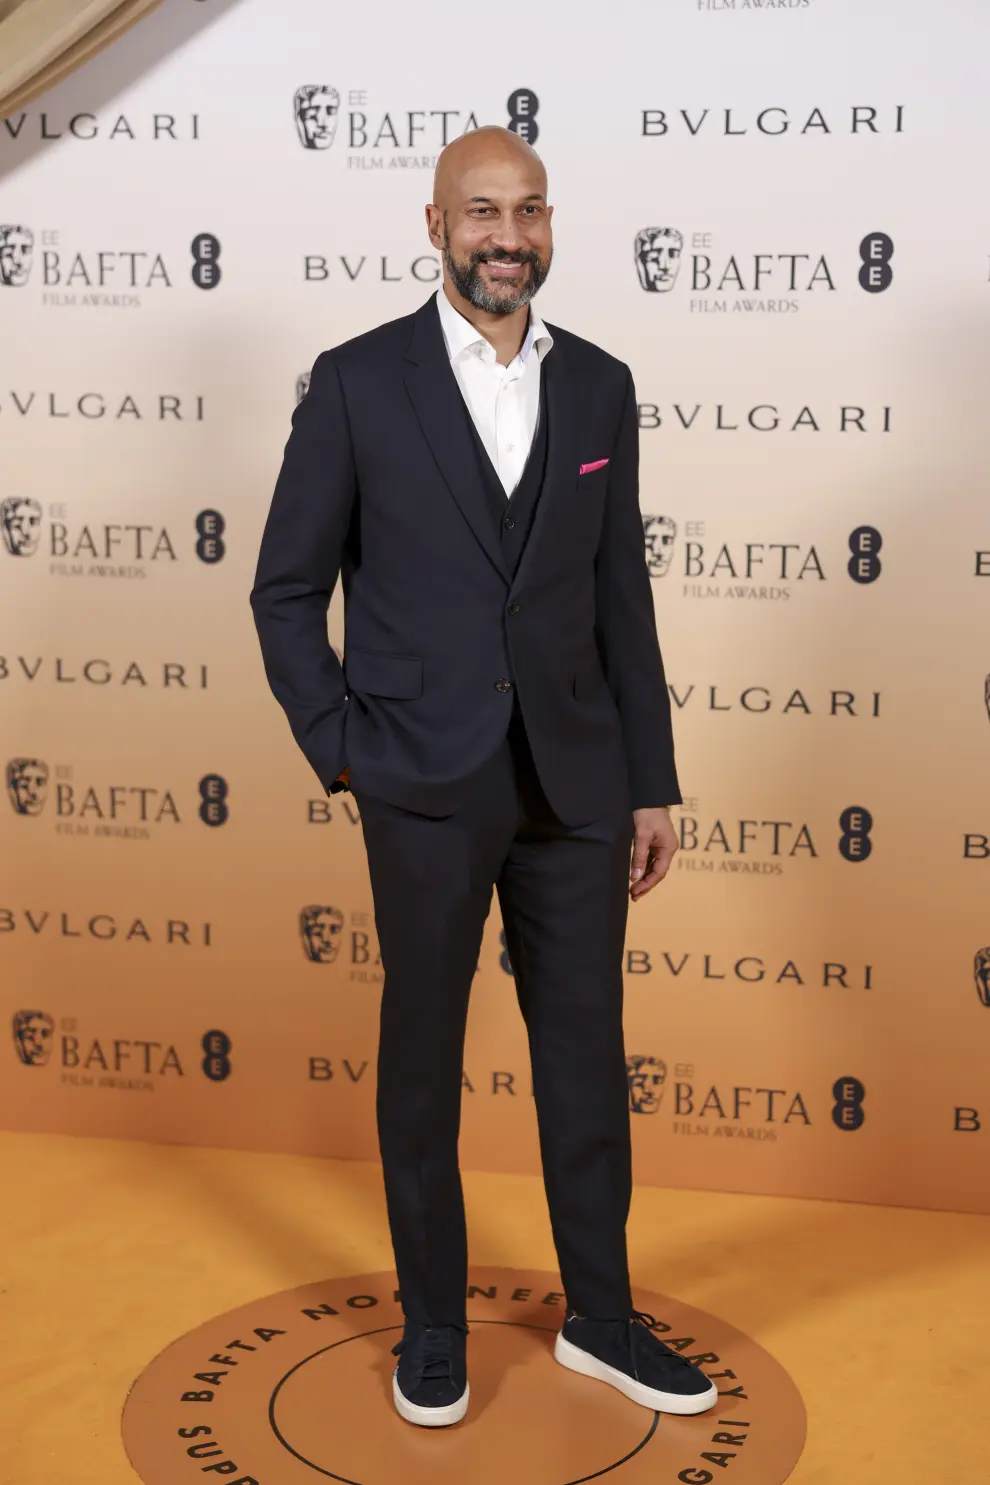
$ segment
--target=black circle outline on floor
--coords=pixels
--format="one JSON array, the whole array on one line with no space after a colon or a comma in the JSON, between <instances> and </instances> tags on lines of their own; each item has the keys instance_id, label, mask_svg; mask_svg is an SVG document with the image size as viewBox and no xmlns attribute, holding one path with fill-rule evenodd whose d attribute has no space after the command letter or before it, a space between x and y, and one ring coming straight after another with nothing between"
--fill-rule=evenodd
<instances>
[{"instance_id":1,"label":"black circle outline on floor","mask_svg":"<svg viewBox=\"0 0 990 1485\"><path fill-rule=\"evenodd\" d=\"M300 1359L275 1385L269 1401L269 1424L279 1442L287 1451L309 1468L344 1485L363 1485L363 1483L337 1474L310 1461L293 1448L283 1436L275 1420L275 1405L280 1390L294 1373L314 1358L353 1340L402 1328L400 1323L349 1335ZM638 1444L624 1456L610 1465L593 1473L564 1483L564 1485L583 1485L617 1469L634 1457L649 1443L659 1425L660 1413L655 1411L648 1431ZM478 1319L469 1321L471 1325L480 1324L504 1325L539 1330L553 1335L557 1332L551 1327L511 1320Z\"/></svg>"}]
</instances>

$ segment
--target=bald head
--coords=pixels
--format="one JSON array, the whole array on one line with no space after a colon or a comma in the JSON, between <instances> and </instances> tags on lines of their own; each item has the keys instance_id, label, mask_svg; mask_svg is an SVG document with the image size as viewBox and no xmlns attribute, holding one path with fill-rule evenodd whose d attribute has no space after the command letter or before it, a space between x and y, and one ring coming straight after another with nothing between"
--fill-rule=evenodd
<instances>
[{"instance_id":1,"label":"bald head","mask_svg":"<svg viewBox=\"0 0 990 1485\"><path fill-rule=\"evenodd\" d=\"M547 277L552 256L551 209L547 202L547 175L541 160L531 146L512 131L501 127L487 126L458 137L441 152L435 174L433 202L425 208L431 243L443 254L445 289L452 303L464 313L470 305L488 315L500 317L522 312Z\"/></svg>"},{"instance_id":2,"label":"bald head","mask_svg":"<svg viewBox=\"0 0 990 1485\"><path fill-rule=\"evenodd\" d=\"M547 180L546 171L536 151L517 134L501 126L488 125L460 136L445 147L439 157L434 179L433 202L441 211L450 209L451 201L460 198L465 174L473 176L492 170L517 169L539 184L540 193L546 200Z\"/></svg>"}]
</instances>

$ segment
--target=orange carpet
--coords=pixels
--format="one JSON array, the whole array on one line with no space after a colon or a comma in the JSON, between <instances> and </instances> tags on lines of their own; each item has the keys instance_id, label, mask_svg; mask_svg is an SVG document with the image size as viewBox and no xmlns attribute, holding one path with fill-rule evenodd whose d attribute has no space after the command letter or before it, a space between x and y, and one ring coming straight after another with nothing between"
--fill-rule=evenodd
<instances>
[{"instance_id":1,"label":"orange carpet","mask_svg":"<svg viewBox=\"0 0 990 1485\"><path fill-rule=\"evenodd\" d=\"M0 1254L0 1480L5 1485L133 1485L135 1478L120 1441L120 1415L128 1388L154 1355L182 1333L254 1297L306 1283L392 1267L379 1172L372 1164L10 1133L0 1135ZM807 1446L790 1479L794 1485L943 1485L990 1479L984 1439L989 1375L985 1339L990 1301L990 1217L789 1199L637 1188L629 1227L633 1280L718 1315L754 1338L783 1364L804 1396L809 1422ZM467 1173L465 1181L474 1264L553 1269L555 1262L540 1182L530 1177Z\"/></svg>"}]
</instances>

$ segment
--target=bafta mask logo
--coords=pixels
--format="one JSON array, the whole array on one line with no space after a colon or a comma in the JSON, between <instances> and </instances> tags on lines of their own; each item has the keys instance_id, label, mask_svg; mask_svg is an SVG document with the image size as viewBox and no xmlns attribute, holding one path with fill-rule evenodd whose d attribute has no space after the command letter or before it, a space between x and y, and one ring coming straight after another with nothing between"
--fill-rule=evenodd
<instances>
[{"instance_id":1,"label":"bafta mask logo","mask_svg":"<svg viewBox=\"0 0 990 1485\"><path fill-rule=\"evenodd\" d=\"M337 959L340 949L344 925L344 914L334 906L312 905L302 908L300 915L300 929L302 944L306 956L311 962L325 964L332 963Z\"/></svg>"},{"instance_id":2,"label":"bafta mask logo","mask_svg":"<svg viewBox=\"0 0 990 1485\"><path fill-rule=\"evenodd\" d=\"M26 285L29 279L33 258L34 236L32 230L20 225L0 224L0 286L19 287Z\"/></svg>"},{"instance_id":3,"label":"bafta mask logo","mask_svg":"<svg viewBox=\"0 0 990 1485\"><path fill-rule=\"evenodd\" d=\"M12 556L32 556L37 550L41 533L42 509L36 500L18 497L10 497L0 501L0 530L5 548Z\"/></svg>"},{"instance_id":4,"label":"bafta mask logo","mask_svg":"<svg viewBox=\"0 0 990 1485\"><path fill-rule=\"evenodd\" d=\"M48 765L41 760L26 758L14 758L8 762L6 770L7 792L13 808L19 815L34 816L40 815L46 802L49 776Z\"/></svg>"},{"instance_id":5,"label":"bafta mask logo","mask_svg":"<svg viewBox=\"0 0 990 1485\"><path fill-rule=\"evenodd\" d=\"M644 515L642 517L647 565L651 578L663 578L669 571L673 557L677 528L676 523L669 517L661 515Z\"/></svg>"},{"instance_id":6,"label":"bafta mask logo","mask_svg":"<svg viewBox=\"0 0 990 1485\"><path fill-rule=\"evenodd\" d=\"M334 141L340 105L340 95L336 89L326 85L312 84L299 87L294 94L294 111L296 126L301 144L306 150L324 150L330 148Z\"/></svg>"},{"instance_id":7,"label":"bafta mask logo","mask_svg":"<svg viewBox=\"0 0 990 1485\"><path fill-rule=\"evenodd\" d=\"M630 1112L636 1114L655 1114L660 1108L668 1068L661 1059L643 1055L632 1055L626 1059Z\"/></svg>"},{"instance_id":8,"label":"bafta mask logo","mask_svg":"<svg viewBox=\"0 0 990 1485\"><path fill-rule=\"evenodd\" d=\"M683 234L674 227L651 227L640 230L635 239L635 256L640 285L645 291L657 293L669 292L674 286L679 271L683 246Z\"/></svg>"},{"instance_id":9,"label":"bafta mask logo","mask_svg":"<svg viewBox=\"0 0 990 1485\"><path fill-rule=\"evenodd\" d=\"M27 1066L43 1067L48 1064L52 1049L54 1033L54 1022L51 1016L39 1010L21 1010L15 1012L12 1019L12 1028L15 1051L21 1063Z\"/></svg>"},{"instance_id":10,"label":"bafta mask logo","mask_svg":"<svg viewBox=\"0 0 990 1485\"><path fill-rule=\"evenodd\" d=\"M311 378L311 373L308 371L301 374L296 381L296 404L298 405L305 397L309 390Z\"/></svg>"},{"instance_id":11,"label":"bafta mask logo","mask_svg":"<svg viewBox=\"0 0 990 1485\"><path fill-rule=\"evenodd\" d=\"M985 680L984 695L985 704L989 720L990 718L990 674L988 674Z\"/></svg>"},{"instance_id":12,"label":"bafta mask logo","mask_svg":"<svg viewBox=\"0 0 990 1485\"><path fill-rule=\"evenodd\" d=\"M974 977L977 991L980 1001L985 1007L990 1008L990 946L978 949L974 957Z\"/></svg>"}]
</instances>

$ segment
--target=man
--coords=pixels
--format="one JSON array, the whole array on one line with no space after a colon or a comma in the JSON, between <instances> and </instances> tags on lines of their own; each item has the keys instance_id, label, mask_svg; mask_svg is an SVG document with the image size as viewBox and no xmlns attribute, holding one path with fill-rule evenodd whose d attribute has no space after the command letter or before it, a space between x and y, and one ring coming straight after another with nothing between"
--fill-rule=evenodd
<instances>
[{"instance_id":1,"label":"man","mask_svg":"<svg viewBox=\"0 0 990 1485\"><path fill-rule=\"evenodd\" d=\"M459 138L442 153L426 218L431 242L443 255L443 288L418 311L318 356L293 425L263 538L252 602L269 681L299 744L329 793L349 785L360 806L385 971L378 1066L377 1117L389 1219L406 1322L392 1392L401 1417L429 1427L457 1422L467 1410L465 1220L457 1156L465 1016L493 888L497 891L530 1047L545 1184L568 1312L554 1354L567 1367L607 1381L650 1409L696 1414L715 1403L715 1385L654 1335L655 1321L633 1311L624 1238L631 1186L628 1092L622 1034L622 958L628 897L638 900L665 875L677 844L666 806L680 801L637 494L637 410L629 369L592 345L542 322L528 306L549 272L552 244L545 170L533 150L510 131L489 127ZM347 623L343 670L327 640L326 608L342 573Z\"/></svg>"}]
</instances>

